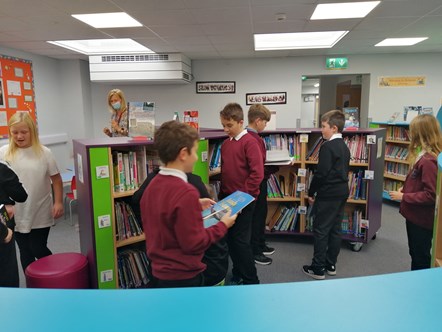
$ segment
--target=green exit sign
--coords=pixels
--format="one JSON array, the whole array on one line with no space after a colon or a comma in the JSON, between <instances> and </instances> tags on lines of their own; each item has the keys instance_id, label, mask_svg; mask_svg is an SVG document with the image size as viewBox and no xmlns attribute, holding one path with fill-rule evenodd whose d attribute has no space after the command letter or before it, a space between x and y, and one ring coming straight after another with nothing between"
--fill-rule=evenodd
<instances>
[{"instance_id":1,"label":"green exit sign","mask_svg":"<svg viewBox=\"0 0 442 332\"><path fill-rule=\"evenodd\" d=\"M348 67L348 58L326 58L326 68L329 69L347 69Z\"/></svg>"}]
</instances>

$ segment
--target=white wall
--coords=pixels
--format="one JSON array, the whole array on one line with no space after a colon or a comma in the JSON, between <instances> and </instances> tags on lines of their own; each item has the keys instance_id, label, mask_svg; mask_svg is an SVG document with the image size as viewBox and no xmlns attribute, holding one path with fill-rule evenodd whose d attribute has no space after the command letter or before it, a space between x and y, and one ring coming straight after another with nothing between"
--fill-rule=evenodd
<instances>
[{"instance_id":1,"label":"white wall","mask_svg":"<svg viewBox=\"0 0 442 332\"><path fill-rule=\"evenodd\" d=\"M200 126L219 128L219 112L226 103L233 101L238 102L247 110L245 103L245 94L253 92L287 92L287 104L270 106L277 112L277 128L295 128L297 119L301 116L302 92L302 75L310 75L314 76L344 74L344 75L367 74L368 87L363 96L368 107L368 117L375 121L386 121L394 111L402 111L404 105L419 105L433 107L434 112L439 109L442 92L442 70L440 53L412 54L360 55L349 56L349 68L341 72L325 70L325 57L260 58L232 60L200 60L192 61L193 82L186 85L148 85L144 84L132 85L90 83L87 63L79 60L58 60L0 47L0 54L9 55L31 60L33 64L38 122L41 135L67 135L69 143L73 138L90 137L103 137L102 128L108 124L110 116L107 110L106 95L111 88L118 87L125 91L127 99L136 101L147 100L157 102L156 122L159 124L172 118L174 112L193 108L200 111ZM427 79L427 86L418 88L378 88L377 83L378 76L415 76L424 75ZM195 81L236 81L236 94L196 94L195 89ZM61 169L71 164L71 144L62 143L54 146ZM321 95L321 105L325 97Z\"/></svg>"}]
</instances>

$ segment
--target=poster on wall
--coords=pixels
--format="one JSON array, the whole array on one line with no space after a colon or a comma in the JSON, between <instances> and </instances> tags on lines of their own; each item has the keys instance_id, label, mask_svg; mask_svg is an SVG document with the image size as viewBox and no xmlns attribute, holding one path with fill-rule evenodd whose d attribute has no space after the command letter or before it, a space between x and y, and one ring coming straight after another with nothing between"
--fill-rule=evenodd
<instances>
[{"instance_id":1,"label":"poster on wall","mask_svg":"<svg viewBox=\"0 0 442 332\"><path fill-rule=\"evenodd\" d=\"M12 115L17 112L21 112L25 111L30 113L31 117L36 121L36 110L33 75L32 61L3 55L0 55L0 110L1 114L0 117L2 121L0 121L0 138L8 138L8 131L7 122Z\"/></svg>"}]
</instances>

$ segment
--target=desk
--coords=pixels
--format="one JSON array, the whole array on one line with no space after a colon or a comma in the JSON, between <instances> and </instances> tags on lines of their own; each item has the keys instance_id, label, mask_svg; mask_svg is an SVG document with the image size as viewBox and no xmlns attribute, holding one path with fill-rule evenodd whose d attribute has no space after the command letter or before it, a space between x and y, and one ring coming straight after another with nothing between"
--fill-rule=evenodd
<instances>
[{"instance_id":1,"label":"desk","mask_svg":"<svg viewBox=\"0 0 442 332\"><path fill-rule=\"evenodd\" d=\"M422 331L441 331L440 306L442 295L442 268L375 276L332 280L258 285L170 289L106 290L0 289L1 331L170 331L238 332L247 331L283 332L292 331Z\"/></svg>"}]
</instances>

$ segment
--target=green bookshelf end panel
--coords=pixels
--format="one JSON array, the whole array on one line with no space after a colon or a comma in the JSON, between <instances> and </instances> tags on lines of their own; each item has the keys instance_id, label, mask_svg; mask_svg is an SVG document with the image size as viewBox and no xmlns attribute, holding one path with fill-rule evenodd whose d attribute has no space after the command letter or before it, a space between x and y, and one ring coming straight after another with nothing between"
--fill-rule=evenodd
<instances>
[{"instance_id":1,"label":"green bookshelf end panel","mask_svg":"<svg viewBox=\"0 0 442 332\"><path fill-rule=\"evenodd\" d=\"M92 194L92 202L94 214L94 222L95 242L97 266L97 272L98 288L103 289L116 289L115 253L112 224L112 194L110 178L113 174L109 164L109 155L108 148L90 148L90 167ZM97 176L97 169L101 169L108 166L108 171L109 177Z\"/></svg>"}]
</instances>

